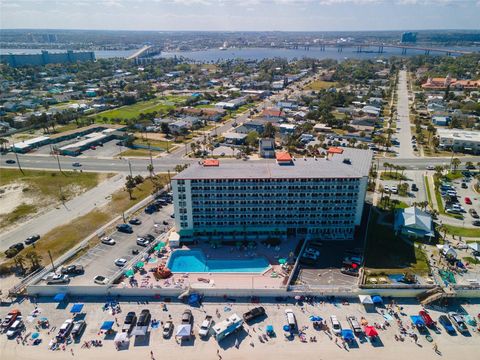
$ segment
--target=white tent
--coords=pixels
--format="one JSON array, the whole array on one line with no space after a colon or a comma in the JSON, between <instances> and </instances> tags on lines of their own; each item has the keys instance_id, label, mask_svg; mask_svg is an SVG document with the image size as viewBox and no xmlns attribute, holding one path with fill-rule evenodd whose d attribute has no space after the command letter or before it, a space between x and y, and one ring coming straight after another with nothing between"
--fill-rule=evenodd
<instances>
[{"instance_id":1,"label":"white tent","mask_svg":"<svg viewBox=\"0 0 480 360\"><path fill-rule=\"evenodd\" d=\"M373 300L372 300L371 296L367 295L359 295L359 299L361 304L373 304Z\"/></svg>"},{"instance_id":2,"label":"white tent","mask_svg":"<svg viewBox=\"0 0 480 360\"><path fill-rule=\"evenodd\" d=\"M455 260L457 257L457 253L453 248L448 245L444 244L446 245L437 245L437 247L441 253L442 254L446 257L449 256L453 257Z\"/></svg>"},{"instance_id":3,"label":"white tent","mask_svg":"<svg viewBox=\"0 0 480 360\"><path fill-rule=\"evenodd\" d=\"M172 248L176 248L180 246L180 235L176 232L172 231L169 236L168 239L168 243L171 249Z\"/></svg>"},{"instance_id":4,"label":"white tent","mask_svg":"<svg viewBox=\"0 0 480 360\"><path fill-rule=\"evenodd\" d=\"M480 243L471 243L467 245L469 246L468 247L473 250L476 251L480 251Z\"/></svg>"},{"instance_id":5,"label":"white tent","mask_svg":"<svg viewBox=\"0 0 480 360\"><path fill-rule=\"evenodd\" d=\"M191 334L191 325L189 324L182 324L177 327L177 331L176 336L179 337L189 337Z\"/></svg>"}]
</instances>

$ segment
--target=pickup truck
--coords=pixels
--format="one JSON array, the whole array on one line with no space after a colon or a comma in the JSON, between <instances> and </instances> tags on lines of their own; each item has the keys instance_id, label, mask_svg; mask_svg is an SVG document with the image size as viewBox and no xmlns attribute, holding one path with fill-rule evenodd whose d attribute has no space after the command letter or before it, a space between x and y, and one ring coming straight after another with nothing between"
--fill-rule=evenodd
<instances>
[{"instance_id":1,"label":"pickup truck","mask_svg":"<svg viewBox=\"0 0 480 360\"><path fill-rule=\"evenodd\" d=\"M199 334L200 337L207 337L211 327L213 324L213 320L212 316L208 315L207 315L202 323L200 327Z\"/></svg>"},{"instance_id":2,"label":"pickup truck","mask_svg":"<svg viewBox=\"0 0 480 360\"><path fill-rule=\"evenodd\" d=\"M265 309L262 307L256 307L243 314L243 318L246 323L247 323L258 317L265 315Z\"/></svg>"},{"instance_id":3,"label":"pickup truck","mask_svg":"<svg viewBox=\"0 0 480 360\"><path fill-rule=\"evenodd\" d=\"M125 318L124 323L122 328L122 332L125 332L130 333L137 321L137 317L135 312L128 312Z\"/></svg>"}]
</instances>

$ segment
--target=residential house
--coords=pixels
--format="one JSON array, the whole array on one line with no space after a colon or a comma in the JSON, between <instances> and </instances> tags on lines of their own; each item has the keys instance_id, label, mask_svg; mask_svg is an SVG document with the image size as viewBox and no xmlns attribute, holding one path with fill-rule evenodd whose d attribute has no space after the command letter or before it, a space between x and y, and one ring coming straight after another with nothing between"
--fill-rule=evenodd
<instances>
[{"instance_id":1,"label":"residential house","mask_svg":"<svg viewBox=\"0 0 480 360\"><path fill-rule=\"evenodd\" d=\"M394 225L394 232L402 234L414 238L430 238L434 237L434 232L432 220L431 215L423 211L416 207L413 206L408 208L402 209L398 209L395 214Z\"/></svg>"},{"instance_id":2,"label":"residential house","mask_svg":"<svg viewBox=\"0 0 480 360\"><path fill-rule=\"evenodd\" d=\"M274 158L275 156L275 143L273 139L270 139L266 138L264 139L260 139L259 142L259 156L263 158Z\"/></svg>"},{"instance_id":3,"label":"residential house","mask_svg":"<svg viewBox=\"0 0 480 360\"><path fill-rule=\"evenodd\" d=\"M281 109L277 108L265 108L260 115L260 116L265 118L268 119L283 119L285 116L285 114Z\"/></svg>"},{"instance_id":4,"label":"residential house","mask_svg":"<svg viewBox=\"0 0 480 360\"><path fill-rule=\"evenodd\" d=\"M168 125L171 132L177 134L183 134L187 132L188 132L189 127L189 123L181 119L182 120L177 120L173 122Z\"/></svg>"},{"instance_id":5,"label":"residential house","mask_svg":"<svg viewBox=\"0 0 480 360\"><path fill-rule=\"evenodd\" d=\"M433 116L432 119L433 124L439 126L448 126L451 120L452 119L448 116Z\"/></svg>"},{"instance_id":6,"label":"residential house","mask_svg":"<svg viewBox=\"0 0 480 360\"><path fill-rule=\"evenodd\" d=\"M229 132L230 133L225 133L223 136L225 140L225 143L231 145L241 145L245 144L246 136L247 138L248 134L241 133Z\"/></svg>"}]
</instances>

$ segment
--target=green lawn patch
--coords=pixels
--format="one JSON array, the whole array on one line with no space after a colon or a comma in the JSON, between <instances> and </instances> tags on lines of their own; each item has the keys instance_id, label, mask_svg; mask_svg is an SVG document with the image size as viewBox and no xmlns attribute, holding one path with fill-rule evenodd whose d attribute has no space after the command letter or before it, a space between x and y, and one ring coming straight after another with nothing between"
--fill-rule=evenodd
<instances>
[{"instance_id":1,"label":"green lawn patch","mask_svg":"<svg viewBox=\"0 0 480 360\"><path fill-rule=\"evenodd\" d=\"M117 156L126 157L149 157L150 155L150 151L147 149L129 149L127 150L122 152ZM156 156L158 153L157 151L151 150L152 156Z\"/></svg>"},{"instance_id":2,"label":"green lawn patch","mask_svg":"<svg viewBox=\"0 0 480 360\"><path fill-rule=\"evenodd\" d=\"M137 103L129 106L124 106L114 109L101 112L95 115L95 119L102 122L105 117L107 120L118 119L125 120L134 118L138 117L142 112L143 114L155 112L165 114L169 111L175 109L176 105L180 103L168 99L156 98L158 99L154 99Z\"/></svg>"},{"instance_id":3,"label":"green lawn patch","mask_svg":"<svg viewBox=\"0 0 480 360\"><path fill-rule=\"evenodd\" d=\"M467 237L480 237L480 229L472 228L459 227L451 225L443 224L447 230L447 233L458 236Z\"/></svg>"},{"instance_id":4,"label":"green lawn patch","mask_svg":"<svg viewBox=\"0 0 480 360\"><path fill-rule=\"evenodd\" d=\"M380 179L383 180L395 180L400 181L400 180L404 181L409 180L406 176L400 173L392 172L382 172L380 176Z\"/></svg>"},{"instance_id":5,"label":"green lawn patch","mask_svg":"<svg viewBox=\"0 0 480 360\"><path fill-rule=\"evenodd\" d=\"M429 186L428 176L424 176L424 181L427 193L427 197L430 207L433 207L432 197L431 194L431 190Z\"/></svg>"},{"instance_id":6,"label":"green lawn patch","mask_svg":"<svg viewBox=\"0 0 480 360\"><path fill-rule=\"evenodd\" d=\"M444 176L444 177L450 181L453 181L459 179L463 177L462 173L459 171L455 171L457 172L450 172Z\"/></svg>"},{"instance_id":7,"label":"green lawn patch","mask_svg":"<svg viewBox=\"0 0 480 360\"><path fill-rule=\"evenodd\" d=\"M23 203L19 205L10 213L4 215L0 215L0 223L1 227L7 226L20 220L21 220L29 215L34 214L37 210L37 206L31 204L27 204Z\"/></svg>"},{"instance_id":8,"label":"green lawn patch","mask_svg":"<svg viewBox=\"0 0 480 360\"><path fill-rule=\"evenodd\" d=\"M339 84L336 82L332 82L320 80L316 80L306 85L305 90L311 90L316 91L324 89L328 89L332 87L335 87Z\"/></svg>"},{"instance_id":9,"label":"green lawn patch","mask_svg":"<svg viewBox=\"0 0 480 360\"><path fill-rule=\"evenodd\" d=\"M404 241L395 235L392 227L378 224L378 214L372 213L368 229L367 237L367 241L365 253L365 267L373 271L398 269L395 271L411 271L418 274L426 274L429 270L426 257L422 249L418 248L412 243Z\"/></svg>"}]
</instances>

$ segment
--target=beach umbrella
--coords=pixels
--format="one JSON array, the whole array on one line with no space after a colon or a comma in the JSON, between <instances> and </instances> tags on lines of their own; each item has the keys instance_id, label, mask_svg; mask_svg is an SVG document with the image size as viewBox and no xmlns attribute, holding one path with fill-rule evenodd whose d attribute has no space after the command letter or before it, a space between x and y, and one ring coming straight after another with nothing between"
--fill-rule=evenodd
<instances>
[{"instance_id":1,"label":"beach umbrella","mask_svg":"<svg viewBox=\"0 0 480 360\"><path fill-rule=\"evenodd\" d=\"M289 325L284 325L283 328L283 330L287 332L291 330L290 329Z\"/></svg>"},{"instance_id":2,"label":"beach umbrella","mask_svg":"<svg viewBox=\"0 0 480 360\"><path fill-rule=\"evenodd\" d=\"M375 296L372 296L372 300L374 304L383 304L383 300L381 296L377 295L373 295Z\"/></svg>"},{"instance_id":3,"label":"beach umbrella","mask_svg":"<svg viewBox=\"0 0 480 360\"><path fill-rule=\"evenodd\" d=\"M36 339L41 335L37 332L34 332L31 336L32 339Z\"/></svg>"},{"instance_id":4,"label":"beach umbrella","mask_svg":"<svg viewBox=\"0 0 480 360\"><path fill-rule=\"evenodd\" d=\"M125 276L129 278L134 276L134 271L132 269L128 269L130 270L125 271Z\"/></svg>"},{"instance_id":5,"label":"beach umbrella","mask_svg":"<svg viewBox=\"0 0 480 360\"><path fill-rule=\"evenodd\" d=\"M71 309L70 312L73 313L80 313L82 311L84 304L77 303L79 304L74 304Z\"/></svg>"},{"instance_id":6,"label":"beach umbrella","mask_svg":"<svg viewBox=\"0 0 480 360\"><path fill-rule=\"evenodd\" d=\"M272 325L267 325L266 327L266 331L269 332L273 332L274 329Z\"/></svg>"},{"instance_id":7,"label":"beach umbrella","mask_svg":"<svg viewBox=\"0 0 480 360\"><path fill-rule=\"evenodd\" d=\"M157 244L154 248L154 250L158 251L162 249L166 246L166 243L165 242L161 242Z\"/></svg>"},{"instance_id":8,"label":"beach umbrella","mask_svg":"<svg viewBox=\"0 0 480 360\"><path fill-rule=\"evenodd\" d=\"M64 300L66 298L67 294L65 293L59 293L55 295L53 299L56 302L60 302Z\"/></svg>"},{"instance_id":9,"label":"beach umbrella","mask_svg":"<svg viewBox=\"0 0 480 360\"><path fill-rule=\"evenodd\" d=\"M137 262L135 266L138 268L143 268L145 264L143 263L145 262L140 261L138 262Z\"/></svg>"},{"instance_id":10,"label":"beach umbrella","mask_svg":"<svg viewBox=\"0 0 480 360\"><path fill-rule=\"evenodd\" d=\"M378 332L376 331L375 327L371 326L366 326L364 329L366 336L371 337L378 336Z\"/></svg>"},{"instance_id":11,"label":"beach umbrella","mask_svg":"<svg viewBox=\"0 0 480 360\"><path fill-rule=\"evenodd\" d=\"M348 329L344 329L341 331L341 335L343 339L349 341L354 339L354 335L352 330Z\"/></svg>"},{"instance_id":12,"label":"beach umbrella","mask_svg":"<svg viewBox=\"0 0 480 360\"><path fill-rule=\"evenodd\" d=\"M309 317L310 321L314 322L319 321L323 321L323 318L319 316L315 316L313 315Z\"/></svg>"},{"instance_id":13,"label":"beach umbrella","mask_svg":"<svg viewBox=\"0 0 480 360\"><path fill-rule=\"evenodd\" d=\"M282 265L287 263L287 259L283 258L281 258L277 261L280 262L278 263Z\"/></svg>"},{"instance_id":14,"label":"beach umbrella","mask_svg":"<svg viewBox=\"0 0 480 360\"><path fill-rule=\"evenodd\" d=\"M100 329L101 330L109 330L113 327L114 321L105 321L102 325Z\"/></svg>"}]
</instances>

